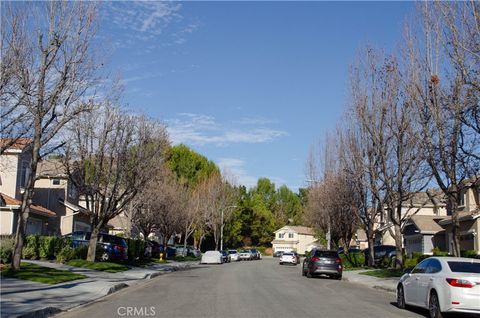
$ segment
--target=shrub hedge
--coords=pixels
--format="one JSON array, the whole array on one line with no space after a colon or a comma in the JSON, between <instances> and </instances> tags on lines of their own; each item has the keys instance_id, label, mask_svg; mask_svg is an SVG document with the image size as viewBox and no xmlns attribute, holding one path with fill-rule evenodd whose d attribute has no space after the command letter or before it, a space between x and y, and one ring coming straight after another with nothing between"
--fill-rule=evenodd
<instances>
[{"instance_id":1,"label":"shrub hedge","mask_svg":"<svg viewBox=\"0 0 480 318\"><path fill-rule=\"evenodd\" d=\"M145 256L145 241L138 239L126 239L128 247L128 257L129 261L142 260Z\"/></svg>"},{"instance_id":2,"label":"shrub hedge","mask_svg":"<svg viewBox=\"0 0 480 318\"><path fill-rule=\"evenodd\" d=\"M0 263L3 264L11 263L12 259L14 243L14 238L9 236L5 236L7 237L1 237L0 240Z\"/></svg>"},{"instance_id":3,"label":"shrub hedge","mask_svg":"<svg viewBox=\"0 0 480 318\"><path fill-rule=\"evenodd\" d=\"M365 260L364 253L360 252L361 253L349 253L348 255L344 254L340 254L340 258L342 259L342 263L345 269L346 268L356 268L364 266Z\"/></svg>"}]
</instances>

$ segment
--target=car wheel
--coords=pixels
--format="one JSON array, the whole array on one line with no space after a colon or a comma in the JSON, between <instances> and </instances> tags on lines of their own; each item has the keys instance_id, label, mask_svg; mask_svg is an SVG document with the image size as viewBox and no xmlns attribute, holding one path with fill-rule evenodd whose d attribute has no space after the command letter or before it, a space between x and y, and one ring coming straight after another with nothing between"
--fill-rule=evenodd
<instances>
[{"instance_id":1,"label":"car wheel","mask_svg":"<svg viewBox=\"0 0 480 318\"><path fill-rule=\"evenodd\" d=\"M337 275L336 274L335 279L340 280L342 280L342 275Z\"/></svg>"},{"instance_id":2,"label":"car wheel","mask_svg":"<svg viewBox=\"0 0 480 318\"><path fill-rule=\"evenodd\" d=\"M397 287L397 307L401 309L405 309L406 307L404 291L402 284Z\"/></svg>"},{"instance_id":3,"label":"car wheel","mask_svg":"<svg viewBox=\"0 0 480 318\"><path fill-rule=\"evenodd\" d=\"M106 262L108 262L110 259L110 255L106 252L104 252L101 257L100 260Z\"/></svg>"},{"instance_id":4,"label":"car wheel","mask_svg":"<svg viewBox=\"0 0 480 318\"><path fill-rule=\"evenodd\" d=\"M443 316L440 310L439 301L438 302L438 297L435 291L432 291L430 295L429 302L429 314L430 318L442 318Z\"/></svg>"},{"instance_id":5,"label":"car wheel","mask_svg":"<svg viewBox=\"0 0 480 318\"><path fill-rule=\"evenodd\" d=\"M307 270L306 277L308 278L312 278L313 277L311 273L309 273L311 272Z\"/></svg>"}]
</instances>

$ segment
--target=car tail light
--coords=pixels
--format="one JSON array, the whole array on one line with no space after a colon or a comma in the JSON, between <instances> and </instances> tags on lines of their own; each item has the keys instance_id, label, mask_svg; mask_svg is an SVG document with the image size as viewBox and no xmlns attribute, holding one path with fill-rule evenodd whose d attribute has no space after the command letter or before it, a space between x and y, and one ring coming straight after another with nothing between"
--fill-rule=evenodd
<instances>
[{"instance_id":1,"label":"car tail light","mask_svg":"<svg viewBox=\"0 0 480 318\"><path fill-rule=\"evenodd\" d=\"M458 279L448 278L445 280L447 281L449 285L456 287L467 288L472 288L476 285L471 282L467 280L462 279Z\"/></svg>"},{"instance_id":2,"label":"car tail light","mask_svg":"<svg viewBox=\"0 0 480 318\"><path fill-rule=\"evenodd\" d=\"M318 257L312 257L311 260L314 261L320 261L320 258Z\"/></svg>"},{"instance_id":3,"label":"car tail light","mask_svg":"<svg viewBox=\"0 0 480 318\"><path fill-rule=\"evenodd\" d=\"M338 264L341 264L342 262L343 261L339 258L337 258L335 262Z\"/></svg>"}]
</instances>

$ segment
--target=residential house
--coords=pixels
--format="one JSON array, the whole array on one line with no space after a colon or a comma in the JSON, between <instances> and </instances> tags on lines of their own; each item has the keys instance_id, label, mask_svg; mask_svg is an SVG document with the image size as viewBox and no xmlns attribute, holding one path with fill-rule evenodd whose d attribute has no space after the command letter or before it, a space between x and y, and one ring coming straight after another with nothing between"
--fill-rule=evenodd
<instances>
[{"instance_id":1,"label":"residential house","mask_svg":"<svg viewBox=\"0 0 480 318\"><path fill-rule=\"evenodd\" d=\"M38 203L55 212L56 216L49 225L49 232L58 235L65 235L77 231L91 231L90 219L88 211L79 205L79 194L73 183L69 178L62 162L57 159L48 159L40 162L37 168L37 179L35 186L34 202Z\"/></svg>"},{"instance_id":2,"label":"residential house","mask_svg":"<svg viewBox=\"0 0 480 318\"><path fill-rule=\"evenodd\" d=\"M429 190L426 192L422 192L414 193L408 202L404 202L402 206L402 215L405 221L404 226L409 222L410 218L417 215L422 216L429 216L433 219L440 217L447 217L447 209L443 194L438 190ZM375 245L395 245L395 241L393 235L392 236L394 230L393 225L389 220L387 211L385 211L380 215L379 224L375 234Z\"/></svg>"},{"instance_id":3,"label":"residential house","mask_svg":"<svg viewBox=\"0 0 480 318\"><path fill-rule=\"evenodd\" d=\"M445 241L445 231L439 223L441 220L445 219L445 216L417 215L413 215L407 222L404 229L404 238L405 252L410 258L413 252L417 252L428 255L432 253L433 248L437 247L441 250L445 250L446 246Z\"/></svg>"},{"instance_id":4,"label":"residential house","mask_svg":"<svg viewBox=\"0 0 480 318\"><path fill-rule=\"evenodd\" d=\"M271 242L272 244L273 252L282 251L295 251L300 254L303 254L307 251L311 250L316 245L315 233L313 229L308 227L302 226L285 226L280 229L274 232L276 238Z\"/></svg>"},{"instance_id":5,"label":"residential house","mask_svg":"<svg viewBox=\"0 0 480 318\"><path fill-rule=\"evenodd\" d=\"M465 181L465 186L460 197L460 201L457 209L460 223L460 244L461 250L476 250L478 255L480 252L480 178L476 178L472 180ZM445 229L446 245L446 250L452 253L453 251L453 245L452 222L451 217L446 217L438 223Z\"/></svg>"},{"instance_id":6,"label":"residential house","mask_svg":"<svg viewBox=\"0 0 480 318\"><path fill-rule=\"evenodd\" d=\"M350 242L350 248L357 248L362 250L368 248L368 241L366 233L363 229L358 229L353 236Z\"/></svg>"},{"instance_id":7,"label":"residential house","mask_svg":"<svg viewBox=\"0 0 480 318\"><path fill-rule=\"evenodd\" d=\"M8 148L0 157L0 235L13 235L16 231L21 209L21 199L30 171L31 156L29 151L31 143L30 139L21 138ZM56 214L50 210L38 204L32 204L30 207L30 213L26 228L26 234L49 234L48 228L51 220L55 218ZM0 143L5 144L10 141L6 139L0 139Z\"/></svg>"}]
</instances>

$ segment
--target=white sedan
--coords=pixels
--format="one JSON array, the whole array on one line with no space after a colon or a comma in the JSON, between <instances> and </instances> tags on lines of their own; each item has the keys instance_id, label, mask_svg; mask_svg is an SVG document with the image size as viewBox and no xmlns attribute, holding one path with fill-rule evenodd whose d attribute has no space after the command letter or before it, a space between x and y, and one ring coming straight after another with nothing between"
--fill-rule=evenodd
<instances>
[{"instance_id":1,"label":"white sedan","mask_svg":"<svg viewBox=\"0 0 480 318\"><path fill-rule=\"evenodd\" d=\"M293 265L297 265L297 258L295 254L293 253L283 253L280 257L279 264L282 265L286 263L293 264Z\"/></svg>"},{"instance_id":2,"label":"white sedan","mask_svg":"<svg viewBox=\"0 0 480 318\"><path fill-rule=\"evenodd\" d=\"M215 251L211 250L213 251L206 251L202 256L200 264L222 264L223 262L222 255L219 251Z\"/></svg>"},{"instance_id":3,"label":"white sedan","mask_svg":"<svg viewBox=\"0 0 480 318\"><path fill-rule=\"evenodd\" d=\"M421 262L410 272L402 276L397 287L397 306L404 309L406 305L412 305L429 309L429 314L431 318L442 318L442 313L459 312L480 314L480 260L465 258L443 257L430 257Z\"/></svg>"},{"instance_id":4,"label":"white sedan","mask_svg":"<svg viewBox=\"0 0 480 318\"><path fill-rule=\"evenodd\" d=\"M240 255L237 250L229 250L228 252L230 256L232 262L240 261Z\"/></svg>"}]
</instances>

